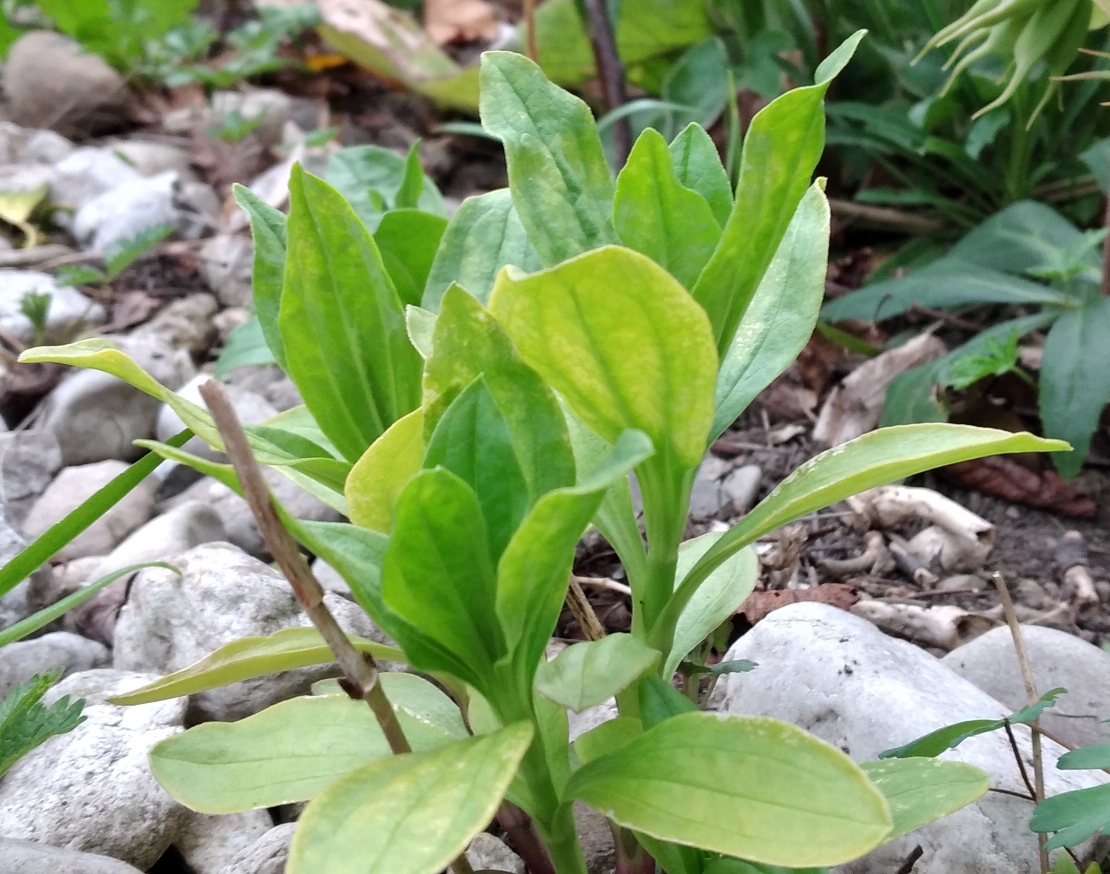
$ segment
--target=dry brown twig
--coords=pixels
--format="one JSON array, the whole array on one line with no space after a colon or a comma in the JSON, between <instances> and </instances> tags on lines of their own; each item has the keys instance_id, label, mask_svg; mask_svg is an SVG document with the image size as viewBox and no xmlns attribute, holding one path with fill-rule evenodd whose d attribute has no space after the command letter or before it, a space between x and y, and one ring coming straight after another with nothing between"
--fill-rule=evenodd
<instances>
[{"instance_id":1,"label":"dry brown twig","mask_svg":"<svg viewBox=\"0 0 1110 874\"><path fill-rule=\"evenodd\" d=\"M335 657L344 675L339 684L349 696L367 703L379 724L393 754L410 753L412 749L378 680L379 672L373 656L355 649L324 602L324 590L313 574L295 542L282 523L237 416L218 383L209 381L200 387L199 392L209 409L243 489L244 495L258 524L263 540L291 585L297 598ZM450 866L451 874L474 874L469 862L463 853Z\"/></svg>"}]
</instances>

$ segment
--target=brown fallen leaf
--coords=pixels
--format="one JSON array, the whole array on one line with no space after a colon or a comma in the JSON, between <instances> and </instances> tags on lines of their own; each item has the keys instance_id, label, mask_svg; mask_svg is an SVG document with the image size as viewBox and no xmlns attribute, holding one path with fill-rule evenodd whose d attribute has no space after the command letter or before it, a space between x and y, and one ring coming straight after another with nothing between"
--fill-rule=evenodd
<instances>
[{"instance_id":1,"label":"brown fallen leaf","mask_svg":"<svg viewBox=\"0 0 1110 874\"><path fill-rule=\"evenodd\" d=\"M737 610L736 615L753 625L775 610L788 605L801 602L815 602L828 604L846 610L860 599L855 586L841 583L828 583L806 589L788 590L753 591Z\"/></svg>"},{"instance_id":2,"label":"brown fallen leaf","mask_svg":"<svg viewBox=\"0 0 1110 874\"><path fill-rule=\"evenodd\" d=\"M1092 499L1066 483L1053 471L1037 472L1024 467L1011 459L998 456L991 456L947 466L941 470L947 478L965 487L1028 506L1054 511L1075 518L1095 518L1098 514L1098 507Z\"/></svg>"},{"instance_id":3,"label":"brown fallen leaf","mask_svg":"<svg viewBox=\"0 0 1110 874\"><path fill-rule=\"evenodd\" d=\"M38 363L30 364L16 362L0 382L0 414L10 423L19 422L34 408L36 404L58 384L69 368L64 365L51 363Z\"/></svg>"},{"instance_id":4,"label":"brown fallen leaf","mask_svg":"<svg viewBox=\"0 0 1110 874\"><path fill-rule=\"evenodd\" d=\"M130 291L122 294L112 304L111 331L118 331L146 322L160 309L164 306L165 301L154 298L141 291Z\"/></svg>"},{"instance_id":5,"label":"brown fallen leaf","mask_svg":"<svg viewBox=\"0 0 1110 874\"><path fill-rule=\"evenodd\" d=\"M492 40L498 35L499 27L493 8L486 0L424 0L424 27L430 38L438 45L453 43L468 43L480 40Z\"/></svg>"}]
</instances>

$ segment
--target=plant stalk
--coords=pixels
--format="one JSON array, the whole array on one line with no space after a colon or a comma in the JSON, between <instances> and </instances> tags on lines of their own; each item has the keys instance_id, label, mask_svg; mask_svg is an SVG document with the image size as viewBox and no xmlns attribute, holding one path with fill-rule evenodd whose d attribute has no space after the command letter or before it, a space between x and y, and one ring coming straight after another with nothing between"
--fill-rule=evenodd
<instances>
[{"instance_id":1,"label":"plant stalk","mask_svg":"<svg viewBox=\"0 0 1110 874\"><path fill-rule=\"evenodd\" d=\"M1101 289L1101 294L1105 296L1110 296L1110 233L1103 241ZM1110 192L1108 192L1106 198L1106 203L1104 215L1104 226L1110 228Z\"/></svg>"},{"instance_id":2,"label":"plant stalk","mask_svg":"<svg viewBox=\"0 0 1110 874\"><path fill-rule=\"evenodd\" d=\"M650 855L635 838L631 831L609 822L613 833L616 856L614 874L655 874L656 866L655 860Z\"/></svg>"},{"instance_id":3,"label":"plant stalk","mask_svg":"<svg viewBox=\"0 0 1110 874\"><path fill-rule=\"evenodd\" d=\"M993 576L993 581L999 596L1005 616L1011 632L1027 695L1030 703L1038 699L1035 680L1017 615L1005 581L1001 574L996 572ZM1041 735L1036 728L1038 720L1033 720L1031 727L1032 763L1034 774L1033 790L1035 802L1039 804L1044 801L1045 793ZM1047 835L1043 833L1038 833L1038 838L1041 874L1047 874L1050 870L1048 853L1046 849ZM1018 764L1022 765L1019 757Z\"/></svg>"},{"instance_id":4,"label":"plant stalk","mask_svg":"<svg viewBox=\"0 0 1110 874\"><path fill-rule=\"evenodd\" d=\"M606 0L584 0L589 20L589 32L597 69L606 103L606 109L610 112L620 108L626 102L624 68L618 52L614 30ZM618 167L624 166L631 149L631 128L627 116L615 121L612 129Z\"/></svg>"},{"instance_id":5,"label":"plant stalk","mask_svg":"<svg viewBox=\"0 0 1110 874\"><path fill-rule=\"evenodd\" d=\"M606 636L606 632L586 596L577 578L572 575L570 581L566 598L566 604L578 622L586 639L592 641L598 641Z\"/></svg>"},{"instance_id":6,"label":"plant stalk","mask_svg":"<svg viewBox=\"0 0 1110 874\"><path fill-rule=\"evenodd\" d=\"M498 811L496 817L499 824L505 831L513 848L522 859L529 874L557 874L547 850L537 832L533 821L525 811L508 801L504 801Z\"/></svg>"}]
</instances>

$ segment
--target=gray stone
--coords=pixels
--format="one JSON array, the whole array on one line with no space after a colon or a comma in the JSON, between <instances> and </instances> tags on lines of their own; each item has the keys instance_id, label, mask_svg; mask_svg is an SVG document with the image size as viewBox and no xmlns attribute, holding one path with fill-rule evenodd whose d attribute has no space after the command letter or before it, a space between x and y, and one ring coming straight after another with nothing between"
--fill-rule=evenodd
<instances>
[{"instance_id":1,"label":"gray stone","mask_svg":"<svg viewBox=\"0 0 1110 874\"><path fill-rule=\"evenodd\" d=\"M111 856L146 871L165 851L179 833L187 811L159 787L150 770L147 753L154 744L181 731L185 708L184 698L127 708L106 703L109 697L140 687L158 676L97 669L72 675L54 686L43 699L48 705L67 695L71 700L84 699L85 721L68 734L53 737L20 759L0 782L0 836Z\"/></svg>"},{"instance_id":2,"label":"gray stone","mask_svg":"<svg viewBox=\"0 0 1110 874\"><path fill-rule=\"evenodd\" d=\"M103 559L91 575L91 579L98 579L129 566L146 562L168 560L199 545L226 540L226 534L219 516L210 506L200 502L186 502L144 524L124 540ZM137 669L143 666L128 666Z\"/></svg>"},{"instance_id":3,"label":"gray stone","mask_svg":"<svg viewBox=\"0 0 1110 874\"><path fill-rule=\"evenodd\" d=\"M34 163L26 164L6 164L0 167L0 192L7 194L29 194L46 186L48 196L56 181L58 174L52 166Z\"/></svg>"},{"instance_id":4,"label":"gray stone","mask_svg":"<svg viewBox=\"0 0 1110 874\"><path fill-rule=\"evenodd\" d=\"M61 450L56 440L48 432L20 431L0 435L0 498L8 521L17 528L22 528L32 508L61 467Z\"/></svg>"},{"instance_id":5,"label":"gray stone","mask_svg":"<svg viewBox=\"0 0 1110 874\"><path fill-rule=\"evenodd\" d=\"M217 333L218 341L221 346L226 343L230 334L249 320L251 315L250 310L242 307L230 307L220 311L211 321Z\"/></svg>"},{"instance_id":6,"label":"gray stone","mask_svg":"<svg viewBox=\"0 0 1110 874\"><path fill-rule=\"evenodd\" d=\"M149 569L137 574L116 625L114 663L118 668L144 667L166 672L176 671L212 653L223 644L248 636L267 635L286 628L311 625L286 581L280 574L229 544L209 544L190 550L173 561L183 575L160 569ZM308 692L312 683L335 672L327 667L314 667L276 674L193 695L191 703L194 714L201 719L234 720L259 711L279 701ZM324 601L344 630L383 642L388 640L353 603L329 592Z\"/></svg>"},{"instance_id":7,"label":"gray stone","mask_svg":"<svg viewBox=\"0 0 1110 874\"><path fill-rule=\"evenodd\" d=\"M14 642L0 649L0 698L13 686L25 682L37 674L60 667L64 675L105 666L110 660L110 652L103 645L68 632L60 631L50 633L33 639Z\"/></svg>"},{"instance_id":8,"label":"gray stone","mask_svg":"<svg viewBox=\"0 0 1110 874\"><path fill-rule=\"evenodd\" d=\"M694 480L690 503L690 514L694 519L701 520L712 518L719 514L726 500L722 493L720 480L728 472L730 465L725 461L714 455L708 455L699 467Z\"/></svg>"},{"instance_id":9,"label":"gray stone","mask_svg":"<svg viewBox=\"0 0 1110 874\"><path fill-rule=\"evenodd\" d=\"M353 597L349 585L339 572L321 558L317 558L312 564L311 568L314 575L323 588L327 591L347 597Z\"/></svg>"},{"instance_id":10,"label":"gray stone","mask_svg":"<svg viewBox=\"0 0 1110 874\"><path fill-rule=\"evenodd\" d=\"M179 234L186 239L195 240L209 235L218 227L222 204L218 194L212 186L198 181L185 181L179 187L175 196L175 203L181 213L178 225Z\"/></svg>"},{"instance_id":11,"label":"gray stone","mask_svg":"<svg viewBox=\"0 0 1110 874\"><path fill-rule=\"evenodd\" d=\"M82 136L94 134L120 126L127 118L129 95L123 78L97 55L86 51L76 42L60 34L47 31L35 31L22 35L9 49L4 69L3 83L12 120L26 127L50 128L68 136Z\"/></svg>"},{"instance_id":12,"label":"gray stone","mask_svg":"<svg viewBox=\"0 0 1110 874\"><path fill-rule=\"evenodd\" d=\"M54 131L26 128L9 121L0 121L0 164L55 164L69 155L76 147L71 141Z\"/></svg>"},{"instance_id":13,"label":"gray stone","mask_svg":"<svg viewBox=\"0 0 1110 874\"><path fill-rule=\"evenodd\" d=\"M47 294L51 298L45 321L45 339L48 344L59 344L72 341L83 328L103 324L106 320L106 312L102 306L72 287L57 285L50 275L43 272L5 269L0 271L0 324L26 344L30 345L36 342L35 329L30 319L21 312L21 305L26 295L34 293Z\"/></svg>"},{"instance_id":14,"label":"gray stone","mask_svg":"<svg viewBox=\"0 0 1110 874\"><path fill-rule=\"evenodd\" d=\"M227 862L248 848L273 828L274 824L269 812L264 809L235 814L219 815L189 814L175 843L192 874L221 874Z\"/></svg>"},{"instance_id":15,"label":"gray stone","mask_svg":"<svg viewBox=\"0 0 1110 874\"><path fill-rule=\"evenodd\" d=\"M288 377L283 376L270 384L265 391L264 396L276 409L283 412L294 407L303 405L303 400L297 387Z\"/></svg>"},{"instance_id":16,"label":"gray stone","mask_svg":"<svg viewBox=\"0 0 1110 874\"><path fill-rule=\"evenodd\" d=\"M1039 693L1062 687L1069 691L1058 699L1055 706L1044 711L1040 718L1040 725L1070 745L1081 746L1108 742L1108 731L1102 720L1110 719L1110 654L1067 632L1036 625L1023 625L1022 634ZM942 660L944 664L994 698L1016 711L1028 702L1009 627L998 627L947 654Z\"/></svg>"},{"instance_id":17,"label":"gray stone","mask_svg":"<svg viewBox=\"0 0 1110 874\"><path fill-rule=\"evenodd\" d=\"M250 555L267 561L271 557L266 549L254 517L246 500L224 484L210 477L204 477L161 505L162 511L167 511L185 502L201 501L217 513L224 527L228 541Z\"/></svg>"},{"instance_id":18,"label":"gray stone","mask_svg":"<svg viewBox=\"0 0 1110 874\"><path fill-rule=\"evenodd\" d=\"M51 200L57 205L72 210L78 210L95 198L122 185L142 178L135 170L109 149L90 147L83 147L75 150L54 167L55 174L51 192Z\"/></svg>"},{"instance_id":19,"label":"gray stone","mask_svg":"<svg viewBox=\"0 0 1110 874\"><path fill-rule=\"evenodd\" d=\"M172 302L158 313L148 322L135 330L135 335L152 334L160 336L173 346L186 350L197 359L205 358L215 342L215 330L212 320L219 308L216 299L211 295L203 292L190 295Z\"/></svg>"},{"instance_id":20,"label":"gray stone","mask_svg":"<svg viewBox=\"0 0 1110 874\"><path fill-rule=\"evenodd\" d=\"M145 177L152 177L168 171L175 171L183 181L195 178L190 165L189 154L186 148L165 143L131 139L111 143L105 147L118 156L138 173Z\"/></svg>"},{"instance_id":21,"label":"gray stone","mask_svg":"<svg viewBox=\"0 0 1110 874\"><path fill-rule=\"evenodd\" d=\"M490 871L509 872L509 874L526 874L524 863L504 842L489 833L483 832L474 837L465 854L475 872Z\"/></svg>"},{"instance_id":22,"label":"gray stone","mask_svg":"<svg viewBox=\"0 0 1110 874\"><path fill-rule=\"evenodd\" d=\"M288 823L274 827L237 855L221 870L219 874L284 874L290 846L296 827L296 823Z\"/></svg>"},{"instance_id":23,"label":"gray stone","mask_svg":"<svg viewBox=\"0 0 1110 874\"><path fill-rule=\"evenodd\" d=\"M96 251L103 251L115 243L132 238L157 226L167 224L177 228L182 215L175 203L175 189L178 183L176 172L169 171L153 177L141 177L125 182L85 203L76 213L73 220L72 233L81 245Z\"/></svg>"},{"instance_id":24,"label":"gray stone","mask_svg":"<svg viewBox=\"0 0 1110 874\"><path fill-rule=\"evenodd\" d=\"M341 514L291 481L275 468L263 468L263 474L275 498L296 518L310 521L325 522L336 522L342 519Z\"/></svg>"},{"instance_id":25,"label":"gray stone","mask_svg":"<svg viewBox=\"0 0 1110 874\"><path fill-rule=\"evenodd\" d=\"M129 467L123 461L107 460L100 462L64 468L50 484L32 507L23 526L24 533L34 540ZM67 560L88 556L106 555L131 533L149 520L153 516L155 482L148 477L114 505L103 512L92 525L80 534L58 553L58 557Z\"/></svg>"},{"instance_id":26,"label":"gray stone","mask_svg":"<svg viewBox=\"0 0 1110 874\"><path fill-rule=\"evenodd\" d=\"M736 514L745 514L753 505L762 480L762 469L757 465L745 465L734 470L722 481L721 488L724 498L731 503L732 512Z\"/></svg>"},{"instance_id":27,"label":"gray stone","mask_svg":"<svg viewBox=\"0 0 1110 874\"><path fill-rule=\"evenodd\" d=\"M21 582L10 591L0 598L0 628L7 627L29 615L32 609L29 600L31 588L44 588L49 585L52 579L52 570L47 566L43 566L31 574L29 578ZM0 567L4 566L27 546L27 542L4 518L0 517Z\"/></svg>"},{"instance_id":28,"label":"gray stone","mask_svg":"<svg viewBox=\"0 0 1110 874\"><path fill-rule=\"evenodd\" d=\"M257 424L275 416L279 412L258 394L232 386L223 386L226 395L242 424ZM158 440L165 441L184 428L186 424L167 403L162 406L157 419L155 433ZM198 374L177 392L186 399L196 404L205 406L198 389L213 378L204 372ZM226 454L213 449L198 437L193 437L183 448L188 452L216 461L226 461Z\"/></svg>"},{"instance_id":29,"label":"gray stone","mask_svg":"<svg viewBox=\"0 0 1110 874\"><path fill-rule=\"evenodd\" d=\"M773 612L730 648L724 659L751 659L761 664L753 673L728 675L721 679L712 700L723 712L774 717L794 724L844 751L856 761L874 760L883 750L905 743L938 728L965 720L1001 717L1011 710L969 683L925 651L909 643L887 637L866 620L827 605L803 602ZM1030 805L1022 799L990 792L979 801L888 844L860 860L835 869L840 874L886 874L897 869L917 844L925 852L914 868L914 874L955 874L1034 874L1038 871L1036 837L1028 828ZM991 776L991 785L1018 793L1026 790L1005 734L994 733L973 738L941 756L979 766ZM1104 781L1090 772L1062 771L1045 767L1047 795L1092 786ZM1017 731L1018 745L1027 764L1032 757L1028 730ZM1048 741L1044 744L1045 762L1054 762L1065 750Z\"/></svg>"},{"instance_id":30,"label":"gray stone","mask_svg":"<svg viewBox=\"0 0 1110 874\"><path fill-rule=\"evenodd\" d=\"M227 234L216 236L205 242L198 254L198 267L200 274L224 306L248 308L252 305L251 285L253 262L253 246L248 238Z\"/></svg>"},{"instance_id":31,"label":"gray stone","mask_svg":"<svg viewBox=\"0 0 1110 874\"><path fill-rule=\"evenodd\" d=\"M118 860L104 856L63 849L29 841L0 839L0 870L8 874L141 874L139 869Z\"/></svg>"},{"instance_id":32,"label":"gray stone","mask_svg":"<svg viewBox=\"0 0 1110 874\"><path fill-rule=\"evenodd\" d=\"M108 374L91 370L79 370L58 385L47 403L41 427L53 433L61 447L63 460L67 466L109 459L134 460L144 452L133 445L135 440L153 437L160 401ZM114 342L155 379L171 389L177 389L193 376L195 368L188 353L171 346L158 336L150 334L130 337L113 337Z\"/></svg>"}]
</instances>

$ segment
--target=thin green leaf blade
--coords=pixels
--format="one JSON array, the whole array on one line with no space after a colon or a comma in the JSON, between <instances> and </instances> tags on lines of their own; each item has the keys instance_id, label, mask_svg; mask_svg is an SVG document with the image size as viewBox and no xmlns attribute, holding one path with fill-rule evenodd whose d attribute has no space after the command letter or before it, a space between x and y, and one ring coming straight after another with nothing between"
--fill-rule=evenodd
<instances>
[{"instance_id":1,"label":"thin green leaf blade","mask_svg":"<svg viewBox=\"0 0 1110 874\"><path fill-rule=\"evenodd\" d=\"M926 824L956 811L980 798L989 790L990 776L980 769L961 762L940 761L930 758L907 758L863 763L859 766L874 785L881 791L888 802L894 826L883 842L889 842Z\"/></svg>"},{"instance_id":2,"label":"thin green leaf blade","mask_svg":"<svg viewBox=\"0 0 1110 874\"><path fill-rule=\"evenodd\" d=\"M808 341L816 325L824 295L830 228L830 213L827 200L819 184L814 184L803 196L762 279L740 321L732 341L721 363L715 395L715 414L710 441L723 433L770 383L795 360Z\"/></svg>"},{"instance_id":3,"label":"thin green leaf blade","mask_svg":"<svg viewBox=\"0 0 1110 874\"><path fill-rule=\"evenodd\" d=\"M701 195L709 205L718 224L724 229L733 207L732 187L713 140L701 125L692 122L673 140L669 147L678 179L683 186Z\"/></svg>"},{"instance_id":4,"label":"thin green leaf blade","mask_svg":"<svg viewBox=\"0 0 1110 874\"><path fill-rule=\"evenodd\" d=\"M395 756L358 770L332 784L309 805L300 821L290 851L289 874L364 874L369 871L387 871L391 874L436 874L462 853L472 837L491 821L532 739L532 726L519 722L493 734L461 741L434 753Z\"/></svg>"},{"instance_id":5,"label":"thin green leaf blade","mask_svg":"<svg viewBox=\"0 0 1110 874\"><path fill-rule=\"evenodd\" d=\"M301 390L306 404L320 426L348 460L354 462L389 425L418 406L422 361L408 339L403 308L372 238L347 203L328 184L296 167L290 180L289 242L279 320L290 374Z\"/></svg>"},{"instance_id":6,"label":"thin green leaf blade","mask_svg":"<svg viewBox=\"0 0 1110 874\"><path fill-rule=\"evenodd\" d=\"M593 116L584 102L551 83L536 64L517 52L484 52L480 68L482 126L502 140L506 153L510 188L517 212L544 265L551 266L596 247L617 242L611 222L613 182Z\"/></svg>"},{"instance_id":7,"label":"thin green leaf blade","mask_svg":"<svg viewBox=\"0 0 1110 874\"><path fill-rule=\"evenodd\" d=\"M675 620L697 587L725 558L762 536L794 520L859 492L937 467L988 455L1022 452L1057 451L1068 448L1062 441L1042 439L1027 433L1015 433L994 429L945 424L922 424L891 427L874 431L821 454L802 465L714 545L691 571L664 610L664 615L651 633L665 635L672 633Z\"/></svg>"},{"instance_id":8,"label":"thin green leaf blade","mask_svg":"<svg viewBox=\"0 0 1110 874\"><path fill-rule=\"evenodd\" d=\"M599 704L627 688L643 673L657 664L661 654L630 634L614 633L599 640L576 643L565 649L554 659L541 665L536 674L535 690L557 704L577 712Z\"/></svg>"},{"instance_id":9,"label":"thin green leaf blade","mask_svg":"<svg viewBox=\"0 0 1110 874\"><path fill-rule=\"evenodd\" d=\"M658 131L648 127L638 138L617 180L613 209L614 228L623 244L647 256L667 270L686 288L691 289L720 239L721 231L708 204L703 197L680 184L666 142Z\"/></svg>"},{"instance_id":10,"label":"thin green leaf blade","mask_svg":"<svg viewBox=\"0 0 1110 874\"><path fill-rule=\"evenodd\" d=\"M122 705L136 705L190 695L269 674L334 662L334 656L315 628L293 628L279 631L267 636L245 637L222 646L208 656L185 668L160 678L147 685L111 699L111 703ZM377 660L403 661L403 654L398 649L353 636L348 636L349 641L359 652L367 652Z\"/></svg>"},{"instance_id":11,"label":"thin green leaf blade","mask_svg":"<svg viewBox=\"0 0 1110 874\"><path fill-rule=\"evenodd\" d=\"M656 838L764 863L798 866L831 865L854 860L880 844L893 825L884 797L843 753L793 726L767 718L724 717L701 713L686 713L665 720L611 754L595 759L573 774L563 797L587 802L620 824ZM782 841L782 834L805 835L805 841ZM746 777L738 781L721 775L742 774Z\"/></svg>"}]
</instances>

